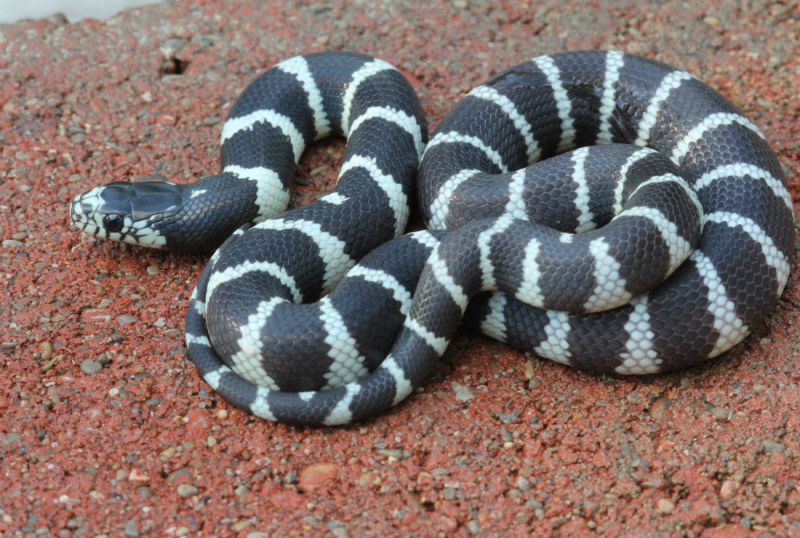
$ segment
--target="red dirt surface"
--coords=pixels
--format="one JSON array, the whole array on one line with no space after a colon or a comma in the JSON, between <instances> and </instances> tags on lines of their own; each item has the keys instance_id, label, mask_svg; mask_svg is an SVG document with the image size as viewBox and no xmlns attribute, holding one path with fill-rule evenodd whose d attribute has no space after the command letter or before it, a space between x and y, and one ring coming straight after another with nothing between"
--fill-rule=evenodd
<instances>
[{"instance_id":1,"label":"red dirt surface","mask_svg":"<svg viewBox=\"0 0 800 538\"><path fill-rule=\"evenodd\" d=\"M158 172L184 182L216 171L220 125L238 92L259 72L285 57L321 49L352 49L377 55L399 66L418 89L432 128L465 91L499 70L537 54L592 47L616 48L653 57L692 71L731 99L764 131L784 164L796 207L800 196L800 53L800 10L795 3L720 2L712 9L685 2L546 2L466 1L316 3L186 0L129 11L104 22L90 20L69 24L59 16L0 27L0 276L4 283L0 292L0 534L13 536L180 535L304 536L561 534L729 536L800 534L800 342L798 262L775 314L732 352L707 364L674 374L628 379L592 375L528 356L479 336L461 334L450 347L437 374L404 404L369 422L346 428L302 429L256 420L216 397L186 358L182 327L189 294L205 260L92 241L69 229L67 201L89 186ZM332 186L343 145L333 143L304 158L295 203L301 203Z\"/></svg>"}]
</instances>

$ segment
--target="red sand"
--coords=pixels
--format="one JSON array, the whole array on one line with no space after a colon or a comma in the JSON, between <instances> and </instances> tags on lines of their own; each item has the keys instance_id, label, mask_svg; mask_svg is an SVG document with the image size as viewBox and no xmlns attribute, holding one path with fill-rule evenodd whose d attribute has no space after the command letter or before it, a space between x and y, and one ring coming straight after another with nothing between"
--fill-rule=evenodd
<instances>
[{"instance_id":1,"label":"red sand","mask_svg":"<svg viewBox=\"0 0 800 538\"><path fill-rule=\"evenodd\" d=\"M432 127L466 90L501 69L536 54L589 47L612 47L643 54L689 69L725 94L762 128L784 164L796 206L799 194L800 9L763 2L725 2L711 10L672 0L656 8L632 1L582 7L575 1L534 3L432 0L419 6L389 2L266 6L264 1L208 1L138 8L105 22L89 20L70 25L56 17L0 27L0 260L4 285L0 293L0 413L0 534L9 535L329 535L518 535L524 533L574 535L725 535L800 533L800 405L797 269L776 312L733 352L706 365L673 374L634 379L595 376L527 356L479 336L463 334L451 346L437 375L405 403L371 422L339 429L299 429L256 420L215 397L187 359L181 330L189 294L205 260L90 241L68 228L67 201L90 185L157 172L183 180L216 171L221 122L236 95L255 74L284 57L313 50L346 48L373 53L401 67L417 87ZM302 203L332 185L343 147L335 143L304 158L298 197Z\"/></svg>"}]
</instances>

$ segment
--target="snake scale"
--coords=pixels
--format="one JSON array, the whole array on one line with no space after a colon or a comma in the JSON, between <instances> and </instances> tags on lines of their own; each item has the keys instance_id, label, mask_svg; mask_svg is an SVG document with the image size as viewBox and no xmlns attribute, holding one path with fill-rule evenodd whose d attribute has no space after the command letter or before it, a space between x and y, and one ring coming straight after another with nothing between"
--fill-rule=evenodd
<instances>
[{"instance_id":1,"label":"snake scale","mask_svg":"<svg viewBox=\"0 0 800 538\"><path fill-rule=\"evenodd\" d=\"M372 416L403 400L432 372L460 323L551 360L591 370L619 374L656 373L689 366L731 349L773 309L787 281L794 240L792 204L779 163L759 129L724 98L688 73L649 59L616 51L579 51L540 56L502 72L470 91L444 118L428 142L423 110L407 80L390 64L362 54L343 52L314 53L282 61L253 81L236 101L221 132L222 172L185 185L157 179L101 185L75 198L71 206L72 222L89 235L133 244L184 251L215 251L197 283L187 313L186 338L189 354L206 381L230 402L266 419L309 424L342 424ZM348 138L336 189L308 205L285 212L296 164L307 145L330 135ZM428 229L403 235L413 206L417 206Z\"/></svg>"}]
</instances>

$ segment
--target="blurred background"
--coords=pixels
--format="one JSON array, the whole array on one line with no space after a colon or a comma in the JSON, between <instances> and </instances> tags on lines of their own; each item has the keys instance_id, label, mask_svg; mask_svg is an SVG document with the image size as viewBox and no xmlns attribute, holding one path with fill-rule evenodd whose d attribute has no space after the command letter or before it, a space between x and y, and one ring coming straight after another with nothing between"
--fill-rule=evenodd
<instances>
[{"instance_id":1,"label":"blurred background","mask_svg":"<svg viewBox=\"0 0 800 538\"><path fill-rule=\"evenodd\" d=\"M10 23L27 18L41 18L57 13L63 13L71 23L89 17L104 19L126 8L142 5L156 3L154 0L36 0L32 1L10 0L0 0L0 23Z\"/></svg>"}]
</instances>

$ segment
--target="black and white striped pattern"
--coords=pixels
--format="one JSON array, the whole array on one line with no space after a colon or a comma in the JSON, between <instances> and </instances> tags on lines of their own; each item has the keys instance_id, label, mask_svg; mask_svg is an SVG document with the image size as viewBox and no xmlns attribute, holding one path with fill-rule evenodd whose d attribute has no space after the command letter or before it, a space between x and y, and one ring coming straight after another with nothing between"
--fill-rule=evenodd
<instances>
[{"instance_id":1,"label":"black and white striped pattern","mask_svg":"<svg viewBox=\"0 0 800 538\"><path fill-rule=\"evenodd\" d=\"M469 326L550 359L588 369L625 374L652 373L678 368L718 355L739 342L772 309L786 282L793 248L792 207L779 164L756 126L738 113L732 105L689 74L649 60L617 52L590 51L537 58L498 75L472 92L447 116L432 137L421 166L421 206L427 221L434 226L458 227L465 220L489 214L466 205L477 197L477 188L494 179L509 187L497 204L520 205L511 201L519 196L514 176L503 173L520 167L532 152L544 158L571 147L622 142L656 149L677 168L631 187L641 163L654 158L651 149L632 149L619 171L620 180L609 194L586 182L586 156L609 146L585 147L560 156L573 177L573 204L555 220L545 207L534 210L535 220L563 231L587 232L559 238L566 244L583 250L588 261L584 269L570 272L573 291L580 290L584 278L589 278L590 299L571 305L555 304L563 288L541 291L555 270L541 270L551 257L542 251L540 236L511 232L519 241L493 234L491 264L478 264L482 289L502 289L502 293L480 295L471 301L465 320ZM625 215L651 223L667 247L659 263L676 270L670 278L645 295L633 291L632 281L648 271L630 272L647 260L625 259L633 250L609 251L607 241L620 238L611 234L578 247L576 242L596 233L587 231L609 220L597 212L605 195L616 218L599 232L607 232ZM637 202L623 209L626 196L667 182L690 199L702 218L703 227L698 246L680 267L676 267L691 242L681 230L682 223L655 207L655 199ZM501 273L514 259L514 243L525 256L521 285L511 276L502 282L486 272ZM588 316L582 313L607 308L603 298L616 293L629 305ZM524 202L551 193L541 188L539 193L522 194ZM492 127L478 126L473 118L493 118ZM421 313L418 326L439 314ZM602 281L622 284L613 293ZM447 133L447 140L434 145L440 131ZM450 280L461 273L452 261ZM518 128L519 117L527 118L528 127ZM458 231L444 240L458 242ZM465 252L465 244L453 250Z\"/></svg>"},{"instance_id":2,"label":"black and white striped pattern","mask_svg":"<svg viewBox=\"0 0 800 538\"><path fill-rule=\"evenodd\" d=\"M388 308L401 320L401 307L407 310L413 283L401 284L379 270L360 266L352 278L354 293L341 294L348 284L341 284L335 293L328 294L356 262L379 245L402 233L408 220L412 183L427 135L421 110L411 88L398 71L383 61L351 54L325 54L294 58L280 64L255 81L239 99L223 129L223 149L241 136L249 145L256 129L280 129L295 163L307 142L335 132L349 139L336 190L314 204L265 220L221 247L213 257L197 288L194 301L203 304L190 310L187 337L192 358L201 365L205 356L214 366L202 373L215 388L231 386L237 400L269 417L283 417L279 408L269 403L278 390L298 392L338 387L356 380L375 368L388 350L389 342L374 343L377 322L365 336L349 329L351 322L372 320L362 316L370 310L375 317ZM269 105L275 94L288 93L284 81L273 82L271 73L290 74L300 87L294 94L294 109ZM352 304L350 296L363 297L362 287L390 291L372 305ZM314 132L304 132L303 126L314 126ZM424 252L416 252L414 257L424 260ZM237 146L227 160L239 155Z\"/></svg>"},{"instance_id":3,"label":"black and white striped pattern","mask_svg":"<svg viewBox=\"0 0 800 538\"><path fill-rule=\"evenodd\" d=\"M409 86L389 64L362 55L329 53L287 59L258 79L238 99L222 132L223 173L215 181L242 187L238 204L245 215L224 219L225 236L243 224L215 253L196 285L187 317L187 343L190 355L209 384L231 402L264 418L296 423L340 424L374 415L410 395L436 365L463 316L467 325L515 346L565 364L620 374L642 374L679 368L716 356L736 344L773 308L785 285L793 246L792 207L777 160L757 128L724 99L690 75L657 62L619 52L585 51L538 57L498 75L471 91L441 123L423 152L417 195L411 184L425 140L424 117ZM99 236L133 241L146 234L150 243L176 248L156 227L98 214L97 206L136 205L144 213L137 188L170 209L179 187L147 183L91 191L73 203L73 221ZM248 227L283 205L294 166L306 144L330 133L349 137L337 190L308 206ZM452 231L420 231L388 242L405 228L410 197L416 196L428 227ZM200 203L216 192L207 177L179 196ZM203 241L221 240L223 232L213 231ZM150 220L166 222L160 213Z\"/></svg>"}]
</instances>

